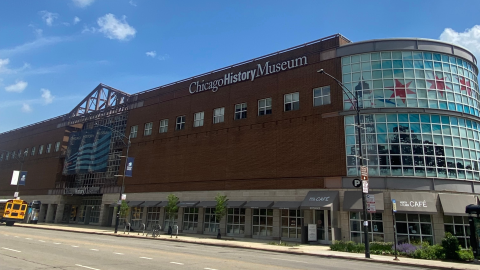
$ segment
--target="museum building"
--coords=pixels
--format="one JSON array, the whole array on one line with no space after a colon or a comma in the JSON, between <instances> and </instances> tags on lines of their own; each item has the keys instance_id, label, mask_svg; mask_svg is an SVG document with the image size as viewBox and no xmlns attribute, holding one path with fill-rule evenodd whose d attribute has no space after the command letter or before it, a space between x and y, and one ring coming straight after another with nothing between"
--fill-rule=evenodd
<instances>
[{"instance_id":1,"label":"museum building","mask_svg":"<svg viewBox=\"0 0 480 270\"><path fill-rule=\"evenodd\" d=\"M363 157L369 173L369 194L374 195L376 211L368 214L370 240L393 242L392 199L397 201L396 224L399 242L422 242L439 243L447 230L457 236L463 246L468 246L469 226L464 207L477 203L480 192L480 130L478 74L477 61L473 54L460 46L435 40L408 38L386 39L353 42L338 34L145 91L130 94L101 83L69 113L0 134L0 198L11 198L18 187L10 185L13 170L28 171L26 183L18 188L22 200L41 200L40 222L71 223L111 226L115 223L115 209L123 183L129 210L121 224L130 223L135 228L160 224L164 229L176 224L181 233L216 234L218 229L229 236L300 241L303 225L314 224L317 229L311 243L327 244L334 240L362 241L362 190L354 187L351 181L360 175L360 159L354 107L358 104L348 93L358 96ZM216 194L225 194L229 198L227 216L218 222L214 214ZM177 219L164 213L168 194L174 194L180 199ZM123 177L127 152L134 160L132 177ZM320 68L340 80L348 91L327 75L319 73Z\"/></svg>"}]
</instances>

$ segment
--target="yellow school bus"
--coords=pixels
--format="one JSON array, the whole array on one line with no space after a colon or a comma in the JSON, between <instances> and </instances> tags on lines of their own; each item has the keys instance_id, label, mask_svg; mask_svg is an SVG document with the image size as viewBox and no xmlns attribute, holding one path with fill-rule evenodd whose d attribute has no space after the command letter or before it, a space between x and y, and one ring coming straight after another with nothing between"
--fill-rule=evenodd
<instances>
[{"instance_id":1,"label":"yellow school bus","mask_svg":"<svg viewBox=\"0 0 480 270\"><path fill-rule=\"evenodd\" d=\"M0 199L0 222L5 222L7 226L13 226L15 222L22 221L25 217L27 210L28 205L26 201L14 199Z\"/></svg>"}]
</instances>

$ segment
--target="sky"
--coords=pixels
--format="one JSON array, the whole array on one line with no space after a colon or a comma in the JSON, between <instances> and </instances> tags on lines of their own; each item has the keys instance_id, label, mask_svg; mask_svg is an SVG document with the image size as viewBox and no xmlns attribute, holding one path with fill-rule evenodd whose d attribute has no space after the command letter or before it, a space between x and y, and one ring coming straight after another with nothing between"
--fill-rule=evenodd
<instances>
[{"instance_id":1,"label":"sky","mask_svg":"<svg viewBox=\"0 0 480 270\"><path fill-rule=\"evenodd\" d=\"M0 1L0 133L62 115L69 112L100 83L108 85L131 94L180 80L281 50L338 33L354 42L375 39L401 37L412 37L444 40L466 47L480 59L480 1L429 1L342 0L286 1L251 0L233 1L87 0L38 0L32 1L18 0L14 1Z\"/></svg>"}]
</instances>

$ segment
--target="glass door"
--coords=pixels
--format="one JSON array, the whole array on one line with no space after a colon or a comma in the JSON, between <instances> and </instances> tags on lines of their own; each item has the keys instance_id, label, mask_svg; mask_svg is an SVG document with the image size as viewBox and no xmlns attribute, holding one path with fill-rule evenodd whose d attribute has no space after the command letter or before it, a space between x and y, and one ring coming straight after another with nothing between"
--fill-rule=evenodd
<instances>
[{"instance_id":1,"label":"glass door","mask_svg":"<svg viewBox=\"0 0 480 270\"><path fill-rule=\"evenodd\" d=\"M330 210L316 210L315 213L314 217L315 223L317 227L317 241L322 244L327 244L331 243L331 225Z\"/></svg>"}]
</instances>

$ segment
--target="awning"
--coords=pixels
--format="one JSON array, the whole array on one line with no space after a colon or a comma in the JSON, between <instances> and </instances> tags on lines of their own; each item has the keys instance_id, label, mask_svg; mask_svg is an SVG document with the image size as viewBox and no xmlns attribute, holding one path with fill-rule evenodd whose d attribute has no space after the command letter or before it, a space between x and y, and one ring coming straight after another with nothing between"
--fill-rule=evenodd
<instances>
[{"instance_id":1,"label":"awning","mask_svg":"<svg viewBox=\"0 0 480 270\"><path fill-rule=\"evenodd\" d=\"M189 207L196 207L196 205L200 202L198 201L181 201L180 203L179 201L178 207L184 207L182 208Z\"/></svg>"},{"instance_id":2,"label":"awning","mask_svg":"<svg viewBox=\"0 0 480 270\"><path fill-rule=\"evenodd\" d=\"M397 212L402 212L423 214L428 213L432 214L437 213L436 202L436 195L432 193L420 192L391 192L390 194L392 200L396 200L396 204Z\"/></svg>"},{"instance_id":3,"label":"awning","mask_svg":"<svg viewBox=\"0 0 480 270\"><path fill-rule=\"evenodd\" d=\"M201 201L200 203L196 205L196 207L211 208L215 208L217 204L217 202L215 201Z\"/></svg>"},{"instance_id":4,"label":"awning","mask_svg":"<svg viewBox=\"0 0 480 270\"><path fill-rule=\"evenodd\" d=\"M362 199L362 194L363 194L360 189L359 191L347 191L344 193L343 208L344 211L359 211L363 210ZM379 212L383 212L384 210L384 199L383 192L373 192L366 195L373 195L375 202L376 211Z\"/></svg>"},{"instance_id":5,"label":"awning","mask_svg":"<svg viewBox=\"0 0 480 270\"><path fill-rule=\"evenodd\" d=\"M328 210L338 210L339 208L338 191L309 191L304 200L301 204L301 209L307 209Z\"/></svg>"},{"instance_id":6,"label":"awning","mask_svg":"<svg viewBox=\"0 0 480 270\"><path fill-rule=\"evenodd\" d=\"M118 203L116 202L111 204L110 203L109 207L117 207L118 205Z\"/></svg>"},{"instance_id":7,"label":"awning","mask_svg":"<svg viewBox=\"0 0 480 270\"><path fill-rule=\"evenodd\" d=\"M146 201L130 201L126 204L130 207L135 207L139 206L145 202Z\"/></svg>"},{"instance_id":8,"label":"awning","mask_svg":"<svg viewBox=\"0 0 480 270\"><path fill-rule=\"evenodd\" d=\"M300 201L278 201L274 203L272 207L274 209L299 209L302 202Z\"/></svg>"},{"instance_id":9,"label":"awning","mask_svg":"<svg viewBox=\"0 0 480 270\"><path fill-rule=\"evenodd\" d=\"M144 207L158 207L158 203L159 204L162 202L160 201L147 201L143 204L141 205Z\"/></svg>"},{"instance_id":10,"label":"awning","mask_svg":"<svg viewBox=\"0 0 480 270\"><path fill-rule=\"evenodd\" d=\"M244 206L244 208L269 208L273 205L273 201L248 201Z\"/></svg>"},{"instance_id":11,"label":"awning","mask_svg":"<svg viewBox=\"0 0 480 270\"><path fill-rule=\"evenodd\" d=\"M459 216L465 216L469 215L465 213L466 207L471 204L476 204L476 200L475 196L471 195L444 194L439 194L440 199L444 214L444 215Z\"/></svg>"},{"instance_id":12,"label":"awning","mask_svg":"<svg viewBox=\"0 0 480 270\"><path fill-rule=\"evenodd\" d=\"M227 207L230 208L243 208L246 203L246 201L227 201Z\"/></svg>"},{"instance_id":13,"label":"awning","mask_svg":"<svg viewBox=\"0 0 480 270\"><path fill-rule=\"evenodd\" d=\"M160 203L155 206L157 207L166 207L168 205L168 201L164 201L160 202Z\"/></svg>"}]
</instances>

